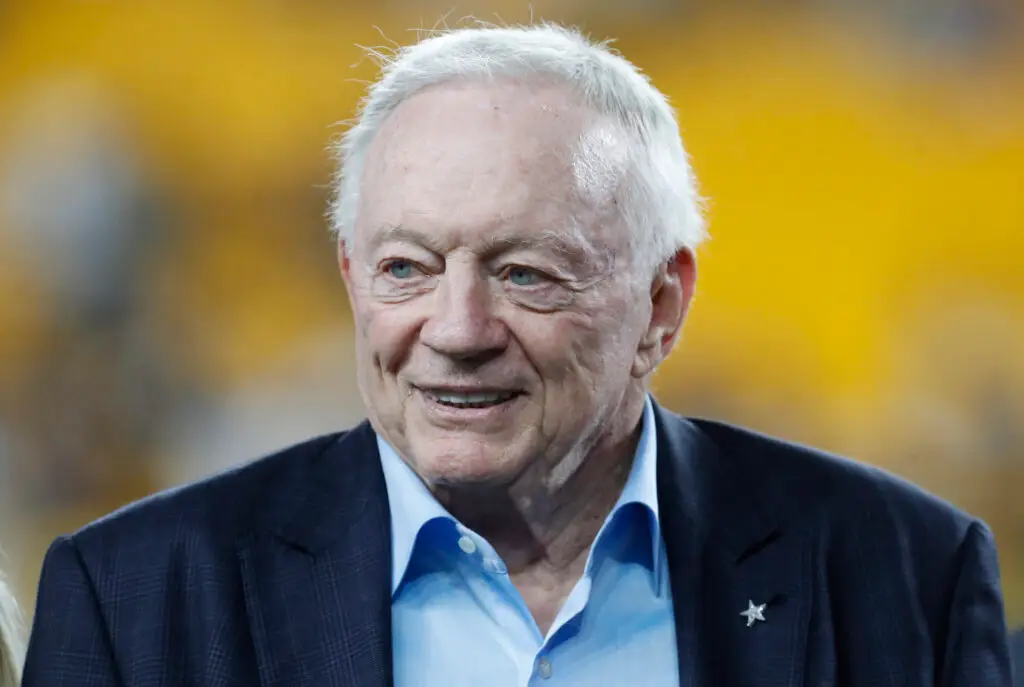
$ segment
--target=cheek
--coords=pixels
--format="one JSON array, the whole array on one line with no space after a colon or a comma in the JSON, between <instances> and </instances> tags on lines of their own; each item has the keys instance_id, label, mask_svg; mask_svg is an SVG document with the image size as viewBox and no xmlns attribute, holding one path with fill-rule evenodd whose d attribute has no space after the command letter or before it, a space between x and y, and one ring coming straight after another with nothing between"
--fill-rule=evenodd
<instances>
[{"instance_id":1,"label":"cheek","mask_svg":"<svg viewBox=\"0 0 1024 687\"><path fill-rule=\"evenodd\" d=\"M360 338L363 342L366 350L372 357L375 365L386 372L395 373L407 358L417 336L421 318L416 315L416 309L406 304L397 306L391 305L372 304L362 310L357 317Z\"/></svg>"},{"instance_id":2,"label":"cheek","mask_svg":"<svg viewBox=\"0 0 1024 687\"><path fill-rule=\"evenodd\" d=\"M600 379L611 377L619 378L621 372L626 373L632 364L634 348L631 344L636 327L629 309L614 307L618 304L609 304L608 308L603 308L576 326L570 344L577 367L587 378L588 385L597 386Z\"/></svg>"},{"instance_id":3,"label":"cheek","mask_svg":"<svg viewBox=\"0 0 1024 687\"><path fill-rule=\"evenodd\" d=\"M608 356L618 357L612 346L610 328L616 325L612 318L600 317L578 313L563 313L556 316L545 316L540 319L530 318L520 322L516 328L517 338L531 362L546 381L561 386L571 387L580 385L593 386L592 380L601 375L603 370L614 363Z\"/></svg>"}]
</instances>

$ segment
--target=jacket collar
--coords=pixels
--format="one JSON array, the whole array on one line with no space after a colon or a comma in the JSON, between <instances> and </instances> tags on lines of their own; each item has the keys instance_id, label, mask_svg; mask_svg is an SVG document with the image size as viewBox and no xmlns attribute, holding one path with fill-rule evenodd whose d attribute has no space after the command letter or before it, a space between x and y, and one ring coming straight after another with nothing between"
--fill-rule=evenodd
<instances>
[{"instance_id":1,"label":"jacket collar","mask_svg":"<svg viewBox=\"0 0 1024 687\"><path fill-rule=\"evenodd\" d=\"M260 529L236 541L246 609L262 686L286 684L292 687L391 687L393 680L391 633L390 556L387 496L371 428L367 422L328 443L322 450L287 457L294 462L279 484L271 486Z\"/></svg>"},{"instance_id":2,"label":"jacket collar","mask_svg":"<svg viewBox=\"0 0 1024 687\"><path fill-rule=\"evenodd\" d=\"M366 422L310 455L299 456L267 502L260 531L237 541L246 604L261 680L264 685L390 687L393 679L391 648L391 533L388 497L374 432ZM694 686L704 684L739 685L756 678L766 685L801 685L810 600L806 581L809 549L804 532L782 534L759 493L760 476L747 474L751 460L740 461L693 422L653 405L658 447L657 490L662 535L666 546L675 614L681 685ZM769 623L747 628L739 615L749 599L757 603L769 602Z\"/></svg>"},{"instance_id":3,"label":"jacket collar","mask_svg":"<svg viewBox=\"0 0 1024 687\"><path fill-rule=\"evenodd\" d=\"M774 535L777 529L774 519L762 500L759 487L750 476L739 471L736 463L694 423L655 404L655 415L658 432L658 491L662 518L670 521L663 526L675 536L687 535L710 540L723 547L738 560ZM671 546L672 542L666 533L666 544Z\"/></svg>"}]
</instances>

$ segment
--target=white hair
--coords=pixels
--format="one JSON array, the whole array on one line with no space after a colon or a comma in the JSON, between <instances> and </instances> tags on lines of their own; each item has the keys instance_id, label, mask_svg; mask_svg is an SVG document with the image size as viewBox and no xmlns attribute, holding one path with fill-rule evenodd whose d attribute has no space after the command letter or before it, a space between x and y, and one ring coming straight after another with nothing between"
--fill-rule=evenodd
<instances>
[{"instance_id":1,"label":"white hair","mask_svg":"<svg viewBox=\"0 0 1024 687\"><path fill-rule=\"evenodd\" d=\"M573 163L574 178L582 195L612 186L621 216L631 234L629 242L643 269L653 269L685 247L694 251L705 235L701 201L673 110L666 99L635 66L602 43L593 42L576 30L550 24L504 27L488 26L432 32L427 38L384 57L373 51L382 61L381 77L370 86L354 125L343 134L334 151L338 164L330 215L332 228L338 239L352 241L367 150L389 115L403 102L425 88L454 80L509 78L515 79L548 78L564 85L602 120L611 121L626 138L626 154L616 154L608 144L608 131L597 128L584 134Z\"/></svg>"},{"instance_id":2,"label":"white hair","mask_svg":"<svg viewBox=\"0 0 1024 687\"><path fill-rule=\"evenodd\" d=\"M0 687L17 687L20 683L20 675L24 653L21 618L13 594L5 583L4 578L0 575Z\"/></svg>"}]
</instances>

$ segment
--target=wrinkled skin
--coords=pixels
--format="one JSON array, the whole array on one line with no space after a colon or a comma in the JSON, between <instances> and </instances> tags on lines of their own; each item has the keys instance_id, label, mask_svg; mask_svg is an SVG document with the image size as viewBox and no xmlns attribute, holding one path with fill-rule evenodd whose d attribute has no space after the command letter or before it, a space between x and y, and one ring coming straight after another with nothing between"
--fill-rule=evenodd
<instances>
[{"instance_id":1,"label":"wrinkled skin","mask_svg":"<svg viewBox=\"0 0 1024 687\"><path fill-rule=\"evenodd\" d=\"M596 456L629 453L642 410L646 379L675 343L694 289L695 269L692 255L684 250L654 273L638 280L626 229L618 215L609 171L583 167L573 154L600 122L560 86L500 82L444 84L422 91L399 106L376 137L367 156L354 239L339 244L339 259L356 320L359 385L375 428L433 489L516 489L520 507L557 510L559 491ZM516 394L495 408L453 409L437 402L437 394L474 390ZM607 148L608 160L621 159L622 140L606 125L595 140Z\"/></svg>"}]
</instances>

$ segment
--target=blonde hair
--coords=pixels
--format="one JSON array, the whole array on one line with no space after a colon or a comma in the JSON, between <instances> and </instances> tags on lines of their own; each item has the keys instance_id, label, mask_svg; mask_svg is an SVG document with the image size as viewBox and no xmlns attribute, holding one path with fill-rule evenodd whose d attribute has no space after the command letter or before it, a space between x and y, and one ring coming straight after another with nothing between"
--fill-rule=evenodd
<instances>
[{"instance_id":1,"label":"blonde hair","mask_svg":"<svg viewBox=\"0 0 1024 687\"><path fill-rule=\"evenodd\" d=\"M20 676L24 652L21 617L13 594L5 582L4 578L0 574L0 687L17 687L20 683Z\"/></svg>"}]
</instances>

